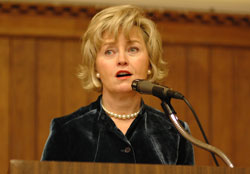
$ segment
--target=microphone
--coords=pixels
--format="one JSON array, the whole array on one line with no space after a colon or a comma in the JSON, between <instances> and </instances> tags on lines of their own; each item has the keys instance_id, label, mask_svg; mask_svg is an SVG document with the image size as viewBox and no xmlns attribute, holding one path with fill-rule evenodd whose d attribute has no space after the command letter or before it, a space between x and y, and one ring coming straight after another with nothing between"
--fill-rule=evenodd
<instances>
[{"instance_id":1,"label":"microphone","mask_svg":"<svg viewBox=\"0 0 250 174\"><path fill-rule=\"evenodd\" d=\"M132 89L138 92L146 94L150 94L155 96L161 99L162 100L164 100L168 98L182 99L185 97L182 94L176 91L174 91L165 86L157 85L159 84L152 83L146 80L138 79L137 79L133 81L131 85Z\"/></svg>"}]
</instances>

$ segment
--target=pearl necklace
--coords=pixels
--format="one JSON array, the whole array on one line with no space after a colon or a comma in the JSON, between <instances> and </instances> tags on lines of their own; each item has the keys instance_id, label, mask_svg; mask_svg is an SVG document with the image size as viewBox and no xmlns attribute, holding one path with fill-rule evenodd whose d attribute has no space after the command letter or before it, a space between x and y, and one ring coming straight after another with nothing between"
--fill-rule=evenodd
<instances>
[{"instance_id":1,"label":"pearl necklace","mask_svg":"<svg viewBox=\"0 0 250 174\"><path fill-rule=\"evenodd\" d=\"M138 115L141 110L141 109L140 107L139 111L136 112L131 114L126 115L124 114L122 115L114 113L109 111L104 107L102 103L101 104L101 105L104 111L108 113L109 115L119 119L130 119L134 118Z\"/></svg>"}]
</instances>

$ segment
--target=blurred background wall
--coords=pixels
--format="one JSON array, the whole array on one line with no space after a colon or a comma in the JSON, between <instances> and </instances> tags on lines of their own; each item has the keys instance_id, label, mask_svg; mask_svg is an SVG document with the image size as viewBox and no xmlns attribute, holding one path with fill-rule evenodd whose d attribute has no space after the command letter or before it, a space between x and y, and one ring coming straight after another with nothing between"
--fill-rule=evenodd
<instances>
[{"instance_id":1,"label":"blurred background wall","mask_svg":"<svg viewBox=\"0 0 250 174\"><path fill-rule=\"evenodd\" d=\"M144 1L138 0L104 0L106 1L100 0L0 0L3 2L20 2L43 3L57 4L84 5L93 5L97 6L104 5L130 4L138 5L149 8L154 8L166 10L167 9L176 10L203 11L207 11L205 12L211 11L216 12L239 13L250 13L250 1L248 0L236 0L238 1L232 0L191 0L187 1L183 0L177 0L173 1L169 0L142 0Z\"/></svg>"},{"instance_id":2,"label":"blurred background wall","mask_svg":"<svg viewBox=\"0 0 250 174\"><path fill-rule=\"evenodd\" d=\"M80 38L87 26L92 16L102 8L118 2L109 0L105 4L100 1L66 1L60 0L38 2L40 1L0 1L0 121L0 167L3 173L7 172L9 159L39 160L49 132L49 125L52 118L68 114L82 106L94 101L99 94L85 91L81 88L80 83L76 76L78 66L81 61L80 48ZM169 75L164 84L184 94L189 100L199 116L209 140L214 145L224 151L237 167L245 167L249 166L250 147L249 130L250 119L249 115L250 95L249 81L250 77L250 14L246 5L250 2L244 1L208 1L203 4L198 1L189 2L183 1L168 2L157 0L159 1L125 1L138 4L147 10L147 15L155 21L163 39L164 57L168 63ZM181 119L189 123L193 135L202 140L201 134L191 113L183 102L173 100L173 105ZM195 147L196 159L196 165L215 165L208 152ZM159 100L150 96L144 96L145 102L154 107L161 109ZM221 166L225 166L223 162L218 159Z\"/></svg>"}]
</instances>

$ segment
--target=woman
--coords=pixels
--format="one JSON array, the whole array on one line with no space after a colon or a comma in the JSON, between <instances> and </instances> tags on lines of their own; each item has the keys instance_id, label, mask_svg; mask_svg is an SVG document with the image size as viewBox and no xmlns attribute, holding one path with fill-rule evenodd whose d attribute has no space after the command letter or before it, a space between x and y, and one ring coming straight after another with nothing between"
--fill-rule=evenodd
<instances>
[{"instance_id":1,"label":"woman","mask_svg":"<svg viewBox=\"0 0 250 174\"><path fill-rule=\"evenodd\" d=\"M139 8L128 5L106 8L94 16L85 33L82 39L82 47L83 63L79 77L81 78L84 88L100 91L102 95L94 102L88 106L83 107L70 115L54 119L51 125L51 131L42 156L42 160L77 161L109 162L132 163L182 164L185 165L194 163L193 150L192 145L181 136L165 115L161 112L144 104L140 94L132 90L131 85L132 81L136 79L146 79L154 82L158 82L163 79L166 74L165 63L162 58L162 47L160 37L153 22L144 17L143 13ZM188 130L188 125L182 122L183 126Z\"/></svg>"}]
</instances>

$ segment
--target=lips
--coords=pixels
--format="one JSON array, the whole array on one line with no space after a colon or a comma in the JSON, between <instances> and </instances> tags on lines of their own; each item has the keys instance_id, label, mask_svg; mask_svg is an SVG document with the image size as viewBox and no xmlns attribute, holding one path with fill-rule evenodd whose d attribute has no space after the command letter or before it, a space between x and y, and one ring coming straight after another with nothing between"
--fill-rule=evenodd
<instances>
[{"instance_id":1,"label":"lips","mask_svg":"<svg viewBox=\"0 0 250 174\"><path fill-rule=\"evenodd\" d=\"M116 73L116 77L119 77L117 78L122 77L128 77L132 75L129 71L124 70L120 70L122 71L119 71Z\"/></svg>"}]
</instances>

